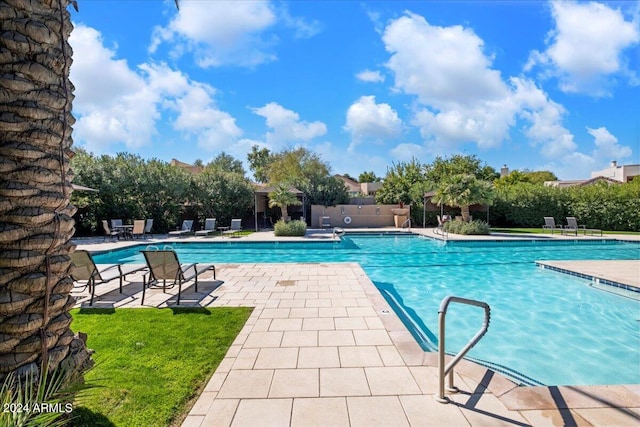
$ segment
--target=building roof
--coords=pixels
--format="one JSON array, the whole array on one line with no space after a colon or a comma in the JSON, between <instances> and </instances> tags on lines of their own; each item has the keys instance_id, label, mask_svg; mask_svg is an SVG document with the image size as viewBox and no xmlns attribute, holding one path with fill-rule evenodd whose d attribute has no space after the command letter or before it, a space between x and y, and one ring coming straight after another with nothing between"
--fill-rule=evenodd
<instances>
[{"instance_id":1,"label":"building roof","mask_svg":"<svg viewBox=\"0 0 640 427\"><path fill-rule=\"evenodd\" d=\"M267 195L277 189L273 186L268 184L257 183L253 183L254 190L254 194L261 195ZM289 189L290 192L297 195L304 195L303 191L300 190L295 187L291 186Z\"/></svg>"},{"instance_id":2,"label":"building roof","mask_svg":"<svg viewBox=\"0 0 640 427\"><path fill-rule=\"evenodd\" d=\"M549 181L545 181L544 184L546 186L564 188L576 186L582 186L591 185L597 182L605 182L609 184L621 184L621 182L607 177L602 176L598 176L590 179L576 180L569 180Z\"/></svg>"},{"instance_id":3,"label":"building roof","mask_svg":"<svg viewBox=\"0 0 640 427\"><path fill-rule=\"evenodd\" d=\"M174 159L171 160L170 165L182 168L192 173L193 174L197 174L203 171L204 168L201 166L192 165L184 162L182 162L174 158Z\"/></svg>"}]
</instances>

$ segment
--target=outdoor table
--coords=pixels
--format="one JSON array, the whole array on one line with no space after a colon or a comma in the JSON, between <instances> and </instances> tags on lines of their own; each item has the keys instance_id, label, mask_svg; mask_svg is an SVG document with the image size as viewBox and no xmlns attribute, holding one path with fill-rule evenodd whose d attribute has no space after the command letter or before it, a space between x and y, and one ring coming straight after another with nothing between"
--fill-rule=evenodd
<instances>
[{"instance_id":1,"label":"outdoor table","mask_svg":"<svg viewBox=\"0 0 640 427\"><path fill-rule=\"evenodd\" d=\"M132 232L134 227L133 225L119 225L121 226L117 226L113 227L114 230L120 232L126 240L132 240L133 236Z\"/></svg>"},{"instance_id":2,"label":"outdoor table","mask_svg":"<svg viewBox=\"0 0 640 427\"><path fill-rule=\"evenodd\" d=\"M217 229L221 234L225 231L229 230L230 228L230 226L221 226L217 227Z\"/></svg>"}]
</instances>

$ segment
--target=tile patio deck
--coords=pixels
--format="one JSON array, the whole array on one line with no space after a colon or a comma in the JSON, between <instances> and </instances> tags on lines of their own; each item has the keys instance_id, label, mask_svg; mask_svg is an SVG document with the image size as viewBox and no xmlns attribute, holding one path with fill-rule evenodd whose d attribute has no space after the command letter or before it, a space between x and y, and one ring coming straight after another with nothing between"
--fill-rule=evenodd
<instances>
[{"instance_id":1,"label":"tile patio deck","mask_svg":"<svg viewBox=\"0 0 640 427\"><path fill-rule=\"evenodd\" d=\"M354 263L328 264L229 264L217 266L217 282L205 276L195 294L192 285L183 289L181 306L252 306L254 311L185 420L182 426L392 426L413 425L450 426L555 425L640 426L640 385L571 387L518 387L507 379L474 363L462 361L456 369L456 383L461 392L451 396L452 404L439 404L434 397L437 391L437 360L434 353L424 353L359 265ZM118 294L117 284L99 285L95 307L140 307L142 280L140 274ZM163 307L175 304L175 292L164 294L158 288L147 291L145 306ZM95 251L95 245L83 247Z\"/></svg>"}]
</instances>

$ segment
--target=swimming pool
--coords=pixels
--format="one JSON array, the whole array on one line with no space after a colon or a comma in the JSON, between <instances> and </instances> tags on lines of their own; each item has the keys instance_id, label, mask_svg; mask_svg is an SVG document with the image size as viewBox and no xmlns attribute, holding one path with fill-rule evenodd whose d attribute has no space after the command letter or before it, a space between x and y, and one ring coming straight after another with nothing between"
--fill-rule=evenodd
<instances>
[{"instance_id":1,"label":"swimming pool","mask_svg":"<svg viewBox=\"0 0 640 427\"><path fill-rule=\"evenodd\" d=\"M437 320L440 301L449 295L482 300L491 305L492 317L489 332L468 355L524 383L552 385L615 384L640 383L640 302L594 288L586 280L536 267L535 260L625 259L640 260L640 244L611 241L560 241L441 242L412 235L346 235L341 242L264 242L172 243L183 262L248 263L283 262L358 262L382 293L398 310L401 317L425 350L432 350L437 344ZM457 352L478 329L482 321L482 310L452 304L447 317L447 351ZM139 246L96 255L96 263L144 263Z\"/></svg>"}]
</instances>

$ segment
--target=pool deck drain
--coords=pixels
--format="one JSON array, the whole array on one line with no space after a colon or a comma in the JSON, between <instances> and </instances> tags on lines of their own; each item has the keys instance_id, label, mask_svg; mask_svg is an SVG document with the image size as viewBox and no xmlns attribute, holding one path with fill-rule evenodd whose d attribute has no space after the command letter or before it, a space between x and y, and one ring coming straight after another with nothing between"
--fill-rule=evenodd
<instances>
[{"instance_id":1,"label":"pool deck drain","mask_svg":"<svg viewBox=\"0 0 640 427\"><path fill-rule=\"evenodd\" d=\"M456 384L462 392L451 396L453 402L446 405L436 402L437 382L437 354L423 351L357 263L334 264L218 264L218 281L205 274L196 294L192 285L183 289L181 306L252 306L254 311L185 420L183 426L252 426L259 425L300 426L321 425L334 426L427 425L466 426L535 425L640 426L640 385L533 387L519 387L504 377L472 362L464 361L456 368ZM98 286L95 307L141 307L142 276L132 276L132 281L119 295L116 283ZM147 291L145 307L175 306L175 290L152 289ZM587 266L603 273L611 261L589 261ZM82 245L82 249L97 250L95 245Z\"/></svg>"}]
</instances>

